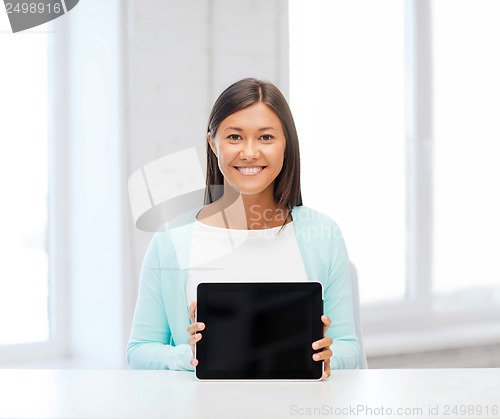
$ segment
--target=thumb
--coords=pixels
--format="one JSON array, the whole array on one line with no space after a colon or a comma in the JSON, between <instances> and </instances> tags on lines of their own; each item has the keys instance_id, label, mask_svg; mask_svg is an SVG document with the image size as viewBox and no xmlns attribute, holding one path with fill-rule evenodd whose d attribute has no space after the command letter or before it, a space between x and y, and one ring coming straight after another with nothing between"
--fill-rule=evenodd
<instances>
[{"instance_id":1,"label":"thumb","mask_svg":"<svg viewBox=\"0 0 500 419\"><path fill-rule=\"evenodd\" d=\"M326 335L326 333L328 330L331 324L331 320L328 316L324 315L322 315L321 320L323 321L324 327L324 335Z\"/></svg>"},{"instance_id":2,"label":"thumb","mask_svg":"<svg viewBox=\"0 0 500 419\"><path fill-rule=\"evenodd\" d=\"M192 302L189 308L189 317L192 323L196 322L195 321L195 316L197 304L196 301L192 301Z\"/></svg>"}]
</instances>

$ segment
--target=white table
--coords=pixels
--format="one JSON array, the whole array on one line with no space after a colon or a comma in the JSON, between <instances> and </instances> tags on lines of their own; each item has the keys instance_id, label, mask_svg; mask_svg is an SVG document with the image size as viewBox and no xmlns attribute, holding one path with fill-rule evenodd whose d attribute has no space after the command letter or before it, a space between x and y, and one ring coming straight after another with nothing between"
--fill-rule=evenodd
<instances>
[{"instance_id":1,"label":"white table","mask_svg":"<svg viewBox=\"0 0 500 419\"><path fill-rule=\"evenodd\" d=\"M198 382L192 373L164 371L88 370L0 370L0 417L23 418L218 418L314 418L323 417L340 418L500 418L500 369L422 369L418 370L357 370L333 371L331 379L320 382Z\"/></svg>"}]
</instances>

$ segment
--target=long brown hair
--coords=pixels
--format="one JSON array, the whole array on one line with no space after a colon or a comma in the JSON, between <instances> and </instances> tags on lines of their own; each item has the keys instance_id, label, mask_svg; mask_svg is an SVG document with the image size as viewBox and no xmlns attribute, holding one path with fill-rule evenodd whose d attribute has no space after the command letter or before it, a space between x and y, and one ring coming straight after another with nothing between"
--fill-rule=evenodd
<instances>
[{"instance_id":1,"label":"long brown hair","mask_svg":"<svg viewBox=\"0 0 500 419\"><path fill-rule=\"evenodd\" d=\"M232 114L258 102L264 103L270 107L280 120L284 131L286 142L284 163L281 171L275 180L274 185L273 198L278 207L285 208L289 211L295 206L302 205L300 182L300 158L298 137L293 117L286 99L278 88L270 82L262 81L252 78L246 78L233 84L223 91L214 104L209 117L207 132L214 138L222 121ZM221 197L223 193L224 178L218 166L217 158L207 142L207 165L205 195L205 205L212 203Z\"/></svg>"}]
</instances>

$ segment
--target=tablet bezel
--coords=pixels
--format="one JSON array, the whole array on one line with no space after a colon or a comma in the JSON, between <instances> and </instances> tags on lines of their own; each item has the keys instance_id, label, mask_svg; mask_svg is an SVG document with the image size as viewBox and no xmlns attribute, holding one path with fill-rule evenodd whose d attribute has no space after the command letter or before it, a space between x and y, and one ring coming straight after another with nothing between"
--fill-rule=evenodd
<instances>
[{"instance_id":1,"label":"tablet bezel","mask_svg":"<svg viewBox=\"0 0 500 419\"><path fill-rule=\"evenodd\" d=\"M205 308L205 296L209 292L243 292L247 291L252 292L266 290L270 292L305 292L311 300L311 315L312 323L310 327L313 338L310 343L323 338L323 325L321 318L324 309L322 283L314 281L306 282L220 282L200 283L197 288L197 306L196 321L204 321L208 329ZM195 369L195 374L198 380L254 380L305 381L317 381L322 379L324 365L323 361L314 361L311 356L318 351L313 350L311 346L307 347L311 361L311 369L305 369L281 371L216 371L207 369L207 348L205 344L210 338L209 332L205 330L201 332L202 338L195 347L198 364Z\"/></svg>"}]
</instances>

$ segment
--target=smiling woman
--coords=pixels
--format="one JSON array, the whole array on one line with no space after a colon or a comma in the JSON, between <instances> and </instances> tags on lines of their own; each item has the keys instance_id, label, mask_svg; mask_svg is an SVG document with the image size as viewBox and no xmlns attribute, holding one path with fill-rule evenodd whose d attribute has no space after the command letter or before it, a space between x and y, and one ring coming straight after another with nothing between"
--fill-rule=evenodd
<instances>
[{"instance_id":1,"label":"smiling woman","mask_svg":"<svg viewBox=\"0 0 500 419\"><path fill-rule=\"evenodd\" d=\"M349 262L344 242L335 221L302 205L300 182L300 162L298 138L293 118L285 98L274 84L253 79L244 79L228 87L216 101L210 116L207 132L207 167L205 205L169 223L153 239L144 260L139 294L127 354L129 365L134 368L177 369L191 370L199 363L194 354L196 343L201 339L205 324L195 321L197 284L209 282L291 282L320 281L324 292L323 338L311 343L314 352L311 362L324 362L324 379L330 375L330 368L359 368L359 346L354 325ZM283 344L282 358L289 359L289 345ZM249 369L254 361L249 360Z\"/></svg>"},{"instance_id":2,"label":"smiling woman","mask_svg":"<svg viewBox=\"0 0 500 419\"><path fill-rule=\"evenodd\" d=\"M203 217L217 206L217 200L222 197L221 190L231 202L236 196L230 194L231 189L238 190L238 184L231 183L231 171L224 173L224 163L229 152L218 158L219 149L223 146L222 151L231 149L234 154L230 158L233 165L232 170L237 170L240 175L259 173L260 180L272 179L272 189L270 181L266 192L257 197L252 193L243 194L246 205L245 214L260 214L259 219L265 219L262 213L271 207L274 212L274 221L282 220L282 226L289 217L289 213L294 206L302 204L300 185L300 157L297 132L292 114L286 100L275 85L253 79L245 79L227 88L220 96L215 103L209 119L207 139L207 168L205 205L216 203L204 209L199 215ZM220 194L212 195L210 185L231 184L233 188L215 189ZM262 177L258 170L266 159L270 159ZM246 219L247 225L254 225L255 220ZM238 224L242 224L246 220L239 219ZM265 227L271 226L269 219ZM229 147L232 143L239 146ZM251 169L252 164L258 167ZM236 176L236 180L243 178Z\"/></svg>"}]
</instances>

